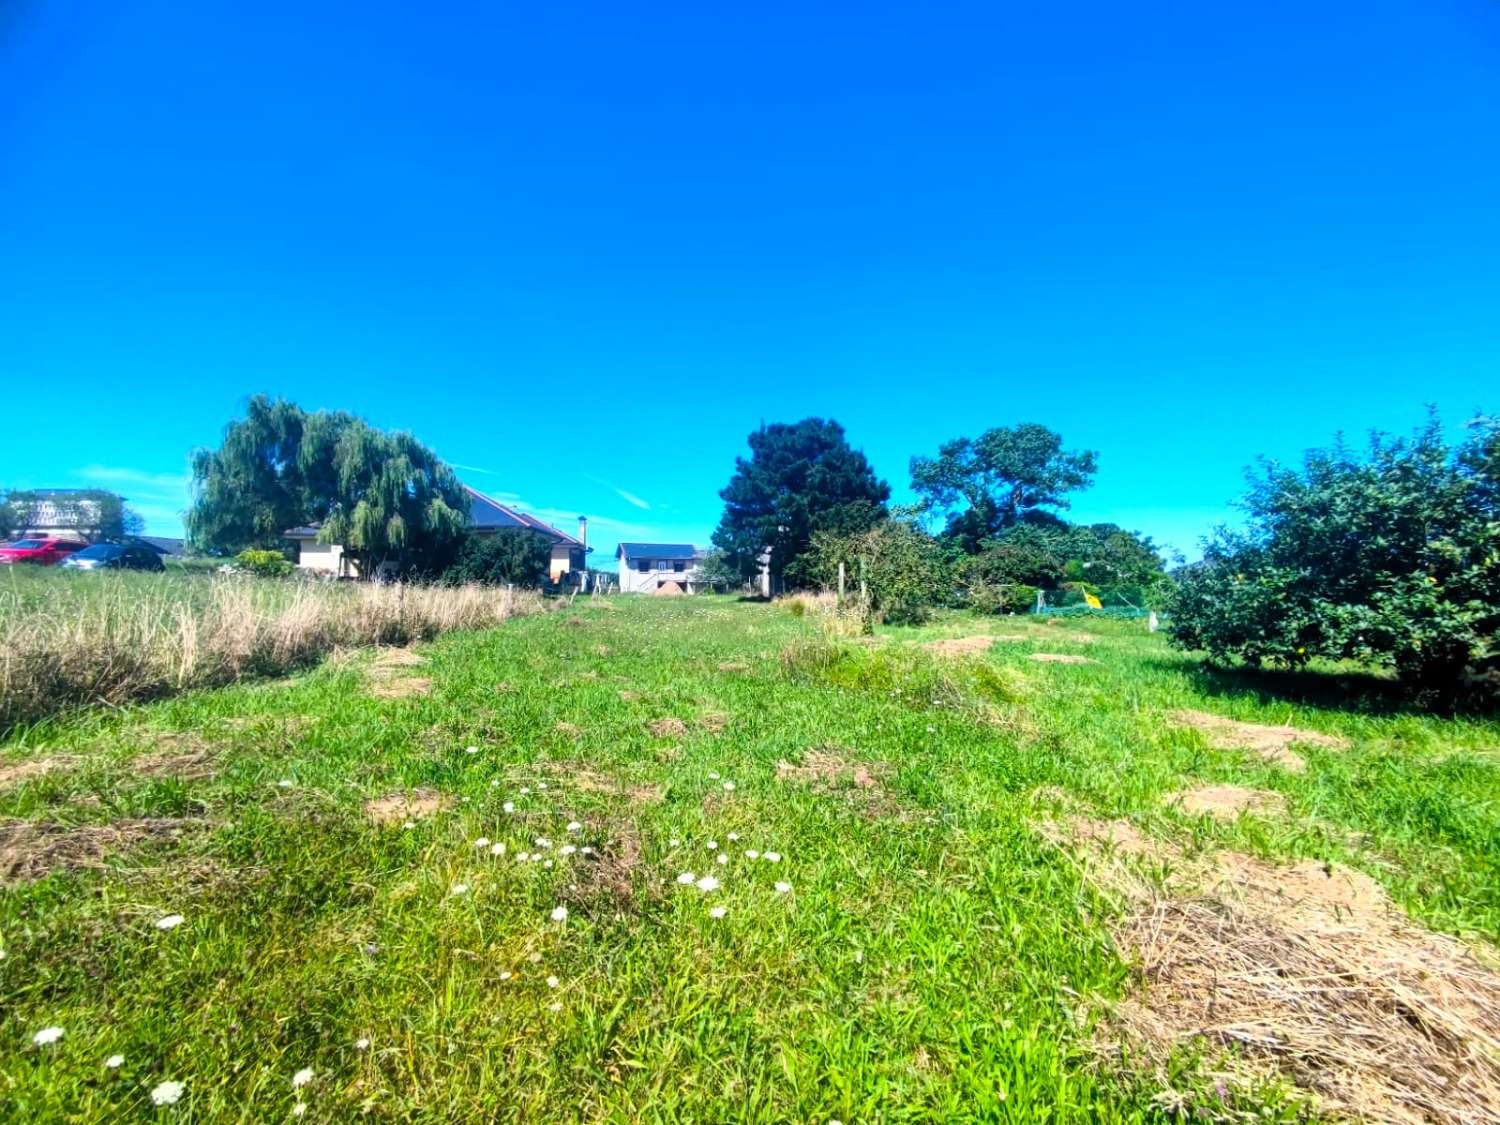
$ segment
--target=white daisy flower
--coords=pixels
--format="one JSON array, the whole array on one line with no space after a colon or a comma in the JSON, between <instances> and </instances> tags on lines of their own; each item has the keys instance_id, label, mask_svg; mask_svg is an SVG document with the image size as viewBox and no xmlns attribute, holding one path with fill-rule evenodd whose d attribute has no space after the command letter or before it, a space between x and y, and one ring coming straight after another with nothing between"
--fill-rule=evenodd
<instances>
[{"instance_id":1,"label":"white daisy flower","mask_svg":"<svg viewBox=\"0 0 1500 1125\"><path fill-rule=\"evenodd\" d=\"M281 788L292 788L295 784L292 780L283 778L277 782L277 786Z\"/></svg>"},{"instance_id":2,"label":"white daisy flower","mask_svg":"<svg viewBox=\"0 0 1500 1125\"><path fill-rule=\"evenodd\" d=\"M520 795L529 795L531 791L529 787L522 786L519 790Z\"/></svg>"},{"instance_id":3,"label":"white daisy flower","mask_svg":"<svg viewBox=\"0 0 1500 1125\"><path fill-rule=\"evenodd\" d=\"M158 919L154 924L157 929L163 931L168 931L182 924L185 920L184 916L180 914L171 914Z\"/></svg>"},{"instance_id":4,"label":"white daisy flower","mask_svg":"<svg viewBox=\"0 0 1500 1125\"><path fill-rule=\"evenodd\" d=\"M716 862L720 864L727 864L729 861L728 856L726 852L720 852L716 858Z\"/></svg>"},{"instance_id":5,"label":"white daisy flower","mask_svg":"<svg viewBox=\"0 0 1500 1125\"><path fill-rule=\"evenodd\" d=\"M64 1034L64 1029L57 1026L51 1026L40 1030L33 1035L33 1045L42 1046L50 1045L61 1039Z\"/></svg>"},{"instance_id":6,"label":"white daisy flower","mask_svg":"<svg viewBox=\"0 0 1500 1125\"><path fill-rule=\"evenodd\" d=\"M499 979L502 981L507 981L512 979L513 974L510 970L500 972Z\"/></svg>"},{"instance_id":7,"label":"white daisy flower","mask_svg":"<svg viewBox=\"0 0 1500 1125\"><path fill-rule=\"evenodd\" d=\"M705 846L710 850L716 850L719 846L717 842L713 840L709 840Z\"/></svg>"},{"instance_id":8,"label":"white daisy flower","mask_svg":"<svg viewBox=\"0 0 1500 1125\"><path fill-rule=\"evenodd\" d=\"M502 808L505 813L514 813L515 809L514 801L507 801L503 803Z\"/></svg>"},{"instance_id":9,"label":"white daisy flower","mask_svg":"<svg viewBox=\"0 0 1500 1125\"><path fill-rule=\"evenodd\" d=\"M709 917L717 919L722 918L726 915L727 911L726 907L722 906L713 906L709 912Z\"/></svg>"},{"instance_id":10,"label":"white daisy flower","mask_svg":"<svg viewBox=\"0 0 1500 1125\"><path fill-rule=\"evenodd\" d=\"M547 988L556 989L559 985L559 980L556 976L550 975L546 979Z\"/></svg>"},{"instance_id":11,"label":"white daisy flower","mask_svg":"<svg viewBox=\"0 0 1500 1125\"><path fill-rule=\"evenodd\" d=\"M576 821L570 821L566 826L566 830L569 832L577 832L583 827L581 822Z\"/></svg>"},{"instance_id":12,"label":"white daisy flower","mask_svg":"<svg viewBox=\"0 0 1500 1125\"><path fill-rule=\"evenodd\" d=\"M498 778L496 779L492 779L490 783L490 788L497 788L500 786L500 782Z\"/></svg>"},{"instance_id":13,"label":"white daisy flower","mask_svg":"<svg viewBox=\"0 0 1500 1125\"><path fill-rule=\"evenodd\" d=\"M408 820L402 824L403 830L413 830L416 826L414 821Z\"/></svg>"},{"instance_id":14,"label":"white daisy flower","mask_svg":"<svg viewBox=\"0 0 1500 1125\"><path fill-rule=\"evenodd\" d=\"M355 1046L356 1050L363 1052L369 1049L370 1045L370 1039L362 1037L356 1041Z\"/></svg>"},{"instance_id":15,"label":"white daisy flower","mask_svg":"<svg viewBox=\"0 0 1500 1125\"><path fill-rule=\"evenodd\" d=\"M669 846L675 848L680 846L680 839L676 838L671 838L669 841Z\"/></svg>"},{"instance_id":16,"label":"white daisy flower","mask_svg":"<svg viewBox=\"0 0 1500 1125\"><path fill-rule=\"evenodd\" d=\"M476 746L468 746L466 749L466 754L473 755L479 753L479 748Z\"/></svg>"},{"instance_id":17,"label":"white daisy flower","mask_svg":"<svg viewBox=\"0 0 1500 1125\"><path fill-rule=\"evenodd\" d=\"M123 1064L125 1060L123 1054L115 1054L108 1057L104 1063L105 1067L112 1070L120 1068Z\"/></svg>"},{"instance_id":18,"label":"white daisy flower","mask_svg":"<svg viewBox=\"0 0 1500 1125\"><path fill-rule=\"evenodd\" d=\"M731 781L725 781L722 786L725 791L733 791L737 788L735 782Z\"/></svg>"},{"instance_id":19,"label":"white daisy flower","mask_svg":"<svg viewBox=\"0 0 1500 1125\"><path fill-rule=\"evenodd\" d=\"M552 846L552 842L549 838L543 837L534 838L534 844L539 847L545 849L550 849Z\"/></svg>"},{"instance_id":20,"label":"white daisy flower","mask_svg":"<svg viewBox=\"0 0 1500 1125\"><path fill-rule=\"evenodd\" d=\"M779 881L774 884L775 891L779 894L784 894L788 893L792 890L792 886L789 882Z\"/></svg>"},{"instance_id":21,"label":"white daisy flower","mask_svg":"<svg viewBox=\"0 0 1500 1125\"><path fill-rule=\"evenodd\" d=\"M455 897L464 895L470 890L469 886L464 883L456 883L450 889L450 895Z\"/></svg>"},{"instance_id":22,"label":"white daisy flower","mask_svg":"<svg viewBox=\"0 0 1500 1125\"><path fill-rule=\"evenodd\" d=\"M679 874L676 881L682 885L690 885L694 883L697 877L693 872L686 871Z\"/></svg>"},{"instance_id":23,"label":"white daisy flower","mask_svg":"<svg viewBox=\"0 0 1500 1125\"><path fill-rule=\"evenodd\" d=\"M538 782L538 790L544 791L548 789L548 784L545 782Z\"/></svg>"},{"instance_id":24,"label":"white daisy flower","mask_svg":"<svg viewBox=\"0 0 1500 1125\"><path fill-rule=\"evenodd\" d=\"M292 1086L295 1090L308 1084L312 1079L314 1075L312 1068L303 1068L294 1073L292 1080Z\"/></svg>"},{"instance_id":25,"label":"white daisy flower","mask_svg":"<svg viewBox=\"0 0 1500 1125\"><path fill-rule=\"evenodd\" d=\"M561 1011L563 1005L559 1002L554 1002L548 1005L548 1010L551 1012L556 1013Z\"/></svg>"},{"instance_id":26,"label":"white daisy flower","mask_svg":"<svg viewBox=\"0 0 1500 1125\"><path fill-rule=\"evenodd\" d=\"M567 844L558 849L558 854L561 856L567 856L572 854L578 850L575 845Z\"/></svg>"},{"instance_id":27,"label":"white daisy flower","mask_svg":"<svg viewBox=\"0 0 1500 1125\"><path fill-rule=\"evenodd\" d=\"M713 780L720 780L720 774L715 771L709 771L707 775L708 779Z\"/></svg>"},{"instance_id":28,"label":"white daisy flower","mask_svg":"<svg viewBox=\"0 0 1500 1125\"><path fill-rule=\"evenodd\" d=\"M151 1090L150 1095L153 1105L162 1106L177 1104L186 1088L183 1083L175 1081L164 1081Z\"/></svg>"},{"instance_id":29,"label":"white daisy flower","mask_svg":"<svg viewBox=\"0 0 1500 1125\"><path fill-rule=\"evenodd\" d=\"M731 832L727 834L727 839L732 842L739 841L739 834L736 832Z\"/></svg>"},{"instance_id":30,"label":"white daisy flower","mask_svg":"<svg viewBox=\"0 0 1500 1125\"><path fill-rule=\"evenodd\" d=\"M553 861L550 859L545 860L543 866L547 869L551 869L554 865Z\"/></svg>"},{"instance_id":31,"label":"white daisy flower","mask_svg":"<svg viewBox=\"0 0 1500 1125\"><path fill-rule=\"evenodd\" d=\"M300 1117L304 1116L308 1107L306 1102L298 1102L293 1107L291 1112L294 1117Z\"/></svg>"},{"instance_id":32,"label":"white daisy flower","mask_svg":"<svg viewBox=\"0 0 1500 1125\"><path fill-rule=\"evenodd\" d=\"M559 905L552 910L550 914L551 921L559 922L565 922L568 916L568 911L566 905Z\"/></svg>"},{"instance_id":33,"label":"white daisy flower","mask_svg":"<svg viewBox=\"0 0 1500 1125\"><path fill-rule=\"evenodd\" d=\"M474 846L477 848L488 848L491 842L487 837L480 837L474 841Z\"/></svg>"},{"instance_id":34,"label":"white daisy flower","mask_svg":"<svg viewBox=\"0 0 1500 1125\"><path fill-rule=\"evenodd\" d=\"M595 849L591 846L585 846L580 849L580 853L587 856L595 854Z\"/></svg>"},{"instance_id":35,"label":"white daisy flower","mask_svg":"<svg viewBox=\"0 0 1500 1125\"><path fill-rule=\"evenodd\" d=\"M490 849L492 855L497 856L502 856L506 854L506 845L502 842L497 842L492 845Z\"/></svg>"},{"instance_id":36,"label":"white daisy flower","mask_svg":"<svg viewBox=\"0 0 1500 1125\"><path fill-rule=\"evenodd\" d=\"M695 886L702 891L709 892L719 889L721 884L719 879L711 875L705 875L696 881Z\"/></svg>"},{"instance_id":37,"label":"white daisy flower","mask_svg":"<svg viewBox=\"0 0 1500 1125\"><path fill-rule=\"evenodd\" d=\"M765 861L773 863L779 863L782 858L780 852L768 851L763 853L762 857Z\"/></svg>"},{"instance_id":38,"label":"white daisy flower","mask_svg":"<svg viewBox=\"0 0 1500 1125\"><path fill-rule=\"evenodd\" d=\"M748 849L743 853L746 857L752 860L759 858L760 853L754 849Z\"/></svg>"}]
</instances>

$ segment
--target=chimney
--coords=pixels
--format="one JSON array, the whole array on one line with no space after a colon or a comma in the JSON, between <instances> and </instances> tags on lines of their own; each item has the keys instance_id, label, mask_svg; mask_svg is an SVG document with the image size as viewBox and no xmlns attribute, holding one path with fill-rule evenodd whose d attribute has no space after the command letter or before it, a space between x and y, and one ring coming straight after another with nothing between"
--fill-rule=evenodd
<instances>
[{"instance_id":1,"label":"chimney","mask_svg":"<svg viewBox=\"0 0 1500 1125\"><path fill-rule=\"evenodd\" d=\"M578 534L577 539L587 548L587 517L580 515L578 518Z\"/></svg>"}]
</instances>

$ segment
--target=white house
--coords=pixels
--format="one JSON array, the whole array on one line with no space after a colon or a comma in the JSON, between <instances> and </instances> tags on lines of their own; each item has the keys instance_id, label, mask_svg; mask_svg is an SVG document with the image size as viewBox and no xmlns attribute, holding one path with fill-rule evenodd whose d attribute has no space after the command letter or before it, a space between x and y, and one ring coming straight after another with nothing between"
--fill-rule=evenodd
<instances>
[{"instance_id":1,"label":"white house","mask_svg":"<svg viewBox=\"0 0 1500 1125\"><path fill-rule=\"evenodd\" d=\"M701 583L700 567L705 553L691 544L651 543L620 543L617 553L621 593L692 594Z\"/></svg>"},{"instance_id":2,"label":"white house","mask_svg":"<svg viewBox=\"0 0 1500 1125\"><path fill-rule=\"evenodd\" d=\"M520 528L532 531L546 538L552 544L548 576L555 585L582 586L586 584L587 568L587 519L579 516L577 537L570 535L533 516L495 500L465 485L464 489L470 500L470 522L475 534L488 534L504 528ZM297 566L303 570L340 578L362 578L356 563L345 555L342 545L321 543L317 539L320 529L317 524L289 529L283 536L297 548Z\"/></svg>"}]
</instances>

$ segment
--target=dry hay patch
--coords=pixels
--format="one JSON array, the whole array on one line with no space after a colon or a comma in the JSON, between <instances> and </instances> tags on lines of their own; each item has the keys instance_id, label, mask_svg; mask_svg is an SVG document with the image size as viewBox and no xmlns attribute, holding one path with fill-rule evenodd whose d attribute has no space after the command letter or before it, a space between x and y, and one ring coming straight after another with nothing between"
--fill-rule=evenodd
<instances>
[{"instance_id":1,"label":"dry hay patch","mask_svg":"<svg viewBox=\"0 0 1500 1125\"><path fill-rule=\"evenodd\" d=\"M631 702L639 698L639 694L631 690L620 690L617 694L621 702Z\"/></svg>"},{"instance_id":2,"label":"dry hay patch","mask_svg":"<svg viewBox=\"0 0 1500 1125\"><path fill-rule=\"evenodd\" d=\"M717 665L718 670L722 672L732 672L736 673L750 671L750 665L744 662L736 661L724 661Z\"/></svg>"},{"instance_id":3,"label":"dry hay patch","mask_svg":"<svg viewBox=\"0 0 1500 1125\"><path fill-rule=\"evenodd\" d=\"M418 666L426 663L426 658L407 647L389 647L379 649L373 663L374 668L390 668Z\"/></svg>"},{"instance_id":4,"label":"dry hay patch","mask_svg":"<svg viewBox=\"0 0 1500 1125\"><path fill-rule=\"evenodd\" d=\"M645 783L632 783L594 770L577 768L561 764L554 764L547 767L547 773L579 791L622 797L631 802L650 804L658 803L665 799L665 789L661 785Z\"/></svg>"},{"instance_id":5,"label":"dry hay patch","mask_svg":"<svg viewBox=\"0 0 1500 1125\"><path fill-rule=\"evenodd\" d=\"M700 715L697 721L699 728L710 734L716 735L722 733L732 721L732 717L729 713L720 711L707 711Z\"/></svg>"},{"instance_id":6,"label":"dry hay patch","mask_svg":"<svg viewBox=\"0 0 1500 1125\"><path fill-rule=\"evenodd\" d=\"M77 760L73 757L66 755L54 755L48 757L31 759L7 766L0 766L0 791L23 784L28 781L56 771L63 771L71 768Z\"/></svg>"},{"instance_id":7,"label":"dry hay patch","mask_svg":"<svg viewBox=\"0 0 1500 1125\"><path fill-rule=\"evenodd\" d=\"M1046 663L1052 663L1072 665L1086 665L1099 664L1097 660L1091 658L1070 654L1063 654L1041 652L1031 654L1030 658L1035 661Z\"/></svg>"},{"instance_id":8,"label":"dry hay patch","mask_svg":"<svg viewBox=\"0 0 1500 1125\"><path fill-rule=\"evenodd\" d=\"M40 879L54 872L104 868L106 858L148 840L177 840L186 830L204 825L204 820L189 818L139 818L98 825L73 826L55 823L12 820L0 824L0 886L8 886Z\"/></svg>"},{"instance_id":9,"label":"dry hay patch","mask_svg":"<svg viewBox=\"0 0 1500 1125\"><path fill-rule=\"evenodd\" d=\"M1249 750L1266 761L1294 772L1305 769L1306 761L1290 747L1296 743L1334 749L1344 749L1350 745L1347 739L1287 725L1276 726L1244 722L1197 710L1183 709L1170 712L1167 717L1174 725L1197 730L1205 735L1211 745L1221 749Z\"/></svg>"},{"instance_id":10,"label":"dry hay patch","mask_svg":"<svg viewBox=\"0 0 1500 1125\"><path fill-rule=\"evenodd\" d=\"M364 807L368 817L378 825L398 824L430 816L451 806L454 800L450 797L430 788L419 788L407 793L394 793L367 801Z\"/></svg>"},{"instance_id":11,"label":"dry hay patch","mask_svg":"<svg viewBox=\"0 0 1500 1125\"><path fill-rule=\"evenodd\" d=\"M1166 884L1155 886L1124 873L1124 865L1089 863L1089 877L1121 896L1126 910L1110 926L1115 941L1134 959L1139 987L1113 1011L1112 1030L1165 1077L1176 1049L1196 1041L1222 1053L1214 1062L1228 1081L1287 1079L1315 1096L1320 1112L1393 1125L1467 1125L1500 1120L1500 966L1447 935L1434 933L1408 919L1375 881L1357 871L1311 859L1282 867L1238 852L1188 860L1169 845L1143 841L1141 854L1176 856ZM1053 841L1098 857L1106 837L1119 847L1118 825L1076 820Z\"/></svg>"},{"instance_id":12,"label":"dry hay patch","mask_svg":"<svg viewBox=\"0 0 1500 1125\"><path fill-rule=\"evenodd\" d=\"M1242 812L1260 816L1280 816L1286 812L1285 798L1273 791L1250 788L1229 784L1199 786L1170 795L1167 799L1168 803L1192 815L1209 815L1221 820L1233 820Z\"/></svg>"},{"instance_id":13,"label":"dry hay patch","mask_svg":"<svg viewBox=\"0 0 1500 1125\"><path fill-rule=\"evenodd\" d=\"M647 724L648 731L655 737L677 737L688 734L687 724L680 719L673 717L664 717L652 721Z\"/></svg>"},{"instance_id":14,"label":"dry hay patch","mask_svg":"<svg viewBox=\"0 0 1500 1125\"><path fill-rule=\"evenodd\" d=\"M213 775L213 764L216 756L210 748L202 747L198 749L174 753L169 751L152 752L137 756L127 764L131 772L154 778L168 777L183 781L193 781L207 779Z\"/></svg>"},{"instance_id":15,"label":"dry hay patch","mask_svg":"<svg viewBox=\"0 0 1500 1125\"><path fill-rule=\"evenodd\" d=\"M826 745L805 752L798 764L778 760L776 771L777 781L798 785L821 794L840 797L858 805L867 816L899 816L904 812L887 790L884 782L890 772L888 765L861 763L850 756L850 752L841 747Z\"/></svg>"},{"instance_id":16,"label":"dry hay patch","mask_svg":"<svg viewBox=\"0 0 1500 1125\"><path fill-rule=\"evenodd\" d=\"M582 734L581 728L569 721L561 720L555 724L555 730L559 733L571 737L576 737Z\"/></svg>"},{"instance_id":17,"label":"dry hay patch","mask_svg":"<svg viewBox=\"0 0 1500 1125\"><path fill-rule=\"evenodd\" d=\"M379 699L402 699L418 696L430 695L432 684L430 678L410 676L376 680L371 686L371 695Z\"/></svg>"},{"instance_id":18,"label":"dry hay patch","mask_svg":"<svg viewBox=\"0 0 1500 1125\"><path fill-rule=\"evenodd\" d=\"M921 648L943 656L956 657L985 653L996 643L1026 641L1027 637L1021 634L1008 634L994 635L983 634L952 638L946 638L924 643Z\"/></svg>"}]
</instances>

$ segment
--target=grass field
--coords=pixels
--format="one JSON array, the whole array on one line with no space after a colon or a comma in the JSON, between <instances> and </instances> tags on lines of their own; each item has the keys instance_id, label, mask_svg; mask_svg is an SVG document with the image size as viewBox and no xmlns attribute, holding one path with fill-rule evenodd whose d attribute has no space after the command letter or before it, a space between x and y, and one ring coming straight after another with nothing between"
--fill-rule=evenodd
<instances>
[{"instance_id":1,"label":"grass field","mask_svg":"<svg viewBox=\"0 0 1500 1125\"><path fill-rule=\"evenodd\" d=\"M1500 723L1408 713L1378 701L1333 708L1208 673L1135 623L947 619L843 640L779 607L700 598L615 600L443 637L409 651L347 654L290 679L197 692L127 710L88 710L15 734L0 747L0 1121L274 1120L780 1122L1286 1120L1332 1111L1314 1073L1233 1033L1165 1050L1122 1013L1165 996L1131 937L1140 906L1210 901L1173 890L1214 856L1245 856L1240 872L1347 869L1417 921L1386 936L1463 959L1481 998L1500 923ZM1458 1007L1446 1013L1447 1063L1484 1102L1497 1075L1491 1026ZM1284 754L1214 748L1215 734L1180 724L1181 709L1302 730ZM1193 813L1171 795L1210 784L1255 789L1260 811ZM1417 1111L1397 1099L1387 1120L1462 1120L1446 1107ZM980 632L1003 638L965 654L923 646Z\"/></svg>"}]
</instances>

